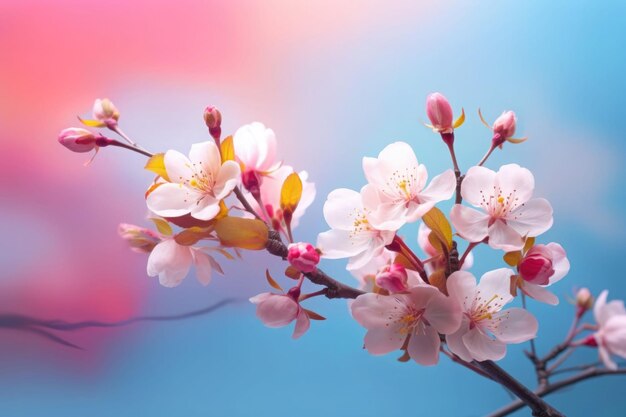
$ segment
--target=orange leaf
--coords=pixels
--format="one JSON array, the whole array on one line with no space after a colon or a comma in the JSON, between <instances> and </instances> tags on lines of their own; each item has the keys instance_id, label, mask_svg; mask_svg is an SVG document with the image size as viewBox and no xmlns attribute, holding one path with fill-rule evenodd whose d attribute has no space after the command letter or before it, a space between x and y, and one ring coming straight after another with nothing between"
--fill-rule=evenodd
<instances>
[{"instance_id":1,"label":"orange leaf","mask_svg":"<svg viewBox=\"0 0 626 417\"><path fill-rule=\"evenodd\" d=\"M303 308L303 309L307 315L311 320L326 320L326 318L310 310L306 309Z\"/></svg>"},{"instance_id":2,"label":"orange leaf","mask_svg":"<svg viewBox=\"0 0 626 417\"><path fill-rule=\"evenodd\" d=\"M217 220L215 224L215 230L220 241L223 246L233 247L252 250L260 250L264 249L268 239L268 235L269 231L267 225L263 222L259 220L227 216Z\"/></svg>"},{"instance_id":3,"label":"orange leaf","mask_svg":"<svg viewBox=\"0 0 626 417\"><path fill-rule=\"evenodd\" d=\"M292 266L288 266L285 271L285 275L290 278L296 280L300 278L301 272Z\"/></svg>"},{"instance_id":4,"label":"orange leaf","mask_svg":"<svg viewBox=\"0 0 626 417\"><path fill-rule=\"evenodd\" d=\"M522 255L520 251L513 251L515 252L510 252L506 253L503 257L503 260L509 265L513 267L516 267L522 259Z\"/></svg>"},{"instance_id":5,"label":"orange leaf","mask_svg":"<svg viewBox=\"0 0 626 417\"><path fill-rule=\"evenodd\" d=\"M212 227L205 228L199 227L194 226L186 229L177 234L174 239L179 244L185 246L190 246L195 244L202 239L210 236L213 230Z\"/></svg>"},{"instance_id":6,"label":"orange leaf","mask_svg":"<svg viewBox=\"0 0 626 417\"><path fill-rule=\"evenodd\" d=\"M282 292L284 292L283 288L273 279L267 268L266 271L266 279L269 284L274 288Z\"/></svg>"},{"instance_id":7,"label":"orange leaf","mask_svg":"<svg viewBox=\"0 0 626 417\"><path fill-rule=\"evenodd\" d=\"M535 238L533 237L528 237L525 242L524 248L523 249L523 253L526 253L534 246L535 242Z\"/></svg>"},{"instance_id":8,"label":"orange leaf","mask_svg":"<svg viewBox=\"0 0 626 417\"><path fill-rule=\"evenodd\" d=\"M458 119L454 122L453 127L455 129L461 126L465 121L465 115L464 110L462 107L462 112Z\"/></svg>"},{"instance_id":9,"label":"orange leaf","mask_svg":"<svg viewBox=\"0 0 626 417\"><path fill-rule=\"evenodd\" d=\"M448 295L447 291L445 269L439 269L430 274L429 279L430 285L437 287L440 291L446 295Z\"/></svg>"},{"instance_id":10,"label":"orange leaf","mask_svg":"<svg viewBox=\"0 0 626 417\"><path fill-rule=\"evenodd\" d=\"M158 153L151 157L146 164L144 168L156 174L161 177L167 181L169 181L165 167L164 162L164 153Z\"/></svg>"},{"instance_id":11,"label":"orange leaf","mask_svg":"<svg viewBox=\"0 0 626 417\"><path fill-rule=\"evenodd\" d=\"M167 221L160 218L150 218L150 219L155 225L157 229L162 235L169 236L173 234L173 231L171 227Z\"/></svg>"},{"instance_id":12,"label":"orange leaf","mask_svg":"<svg viewBox=\"0 0 626 417\"><path fill-rule=\"evenodd\" d=\"M106 125L105 123L97 120L81 119L83 118L78 117L79 121L86 126L91 127L105 127Z\"/></svg>"}]
</instances>

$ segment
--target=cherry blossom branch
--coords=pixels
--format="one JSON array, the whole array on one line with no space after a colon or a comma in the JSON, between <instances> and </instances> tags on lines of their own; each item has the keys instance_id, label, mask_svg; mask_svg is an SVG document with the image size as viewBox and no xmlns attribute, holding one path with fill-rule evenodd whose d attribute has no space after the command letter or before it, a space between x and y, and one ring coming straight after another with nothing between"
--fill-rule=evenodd
<instances>
[{"instance_id":1,"label":"cherry blossom branch","mask_svg":"<svg viewBox=\"0 0 626 417\"><path fill-rule=\"evenodd\" d=\"M519 402L523 405L527 405L532 411L532 415L536 417L564 417L564 415L541 399L541 397L521 383L492 361L475 362L496 381L512 392L520 399Z\"/></svg>"},{"instance_id":2,"label":"cherry blossom branch","mask_svg":"<svg viewBox=\"0 0 626 417\"><path fill-rule=\"evenodd\" d=\"M610 369L600 369L592 367L578 374L549 385L535 391L535 395L539 397L543 397L567 387L591 378L608 375L626 375L626 369L608 370ZM517 400L504 407L503 407L488 415L485 417L504 417L522 408L525 404L522 400Z\"/></svg>"},{"instance_id":3,"label":"cherry blossom branch","mask_svg":"<svg viewBox=\"0 0 626 417\"><path fill-rule=\"evenodd\" d=\"M236 196L243 206L245 210L254 215L256 219L263 221L263 219L256 212L252 207L243 194L239 187L238 186L234 188L235 197Z\"/></svg>"},{"instance_id":4,"label":"cherry blossom branch","mask_svg":"<svg viewBox=\"0 0 626 417\"><path fill-rule=\"evenodd\" d=\"M334 279L318 268L311 272L304 274L307 279L312 282L319 285L325 286L327 289L324 294L328 299L341 298L354 299L360 295L364 294L364 292L360 290L344 284ZM266 246L267 251L273 255L280 257L285 260L288 254L288 250L286 246L282 241L278 232L271 231Z\"/></svg>"}]
</instances>

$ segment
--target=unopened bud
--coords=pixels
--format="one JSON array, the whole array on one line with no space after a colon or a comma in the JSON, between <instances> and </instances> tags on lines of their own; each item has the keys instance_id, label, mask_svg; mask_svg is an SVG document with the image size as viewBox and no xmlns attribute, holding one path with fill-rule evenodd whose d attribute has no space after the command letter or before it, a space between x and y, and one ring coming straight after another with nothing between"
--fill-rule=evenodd
<instances>
[{"instance_id":1,"label":"unopened bud","mask_svg":"<svg viewBox=\"0 0 626 417\"><path fill-rule=\"evenodd\" d=\"M399 264L394 263L383 267L376 276L375 281L377 286L386 290L392 293L402 292L408 290L408 274L405 267Z\"/></svg>"},{"instance_id":2,"label":"unopened bud","mask_svg":"<svg viewBox=\"0 0 626 417\"><path fill-rule=\"evenodd\" d=\"M98 147L97 136L88 130L81 128L68 128L61 131L58 137L58 142L73 152L83 153L91 151Z\"/></svg>"},{"instance_id":3,"label":"unopened bud","mask_svg":"<svg viewBox=\"0 0 626 417\"><path fill-rule=\"evenodd\" d=\"M94 103L92 112L95 119L103 123L110 128L117 126L117 122L120 116L120 114L118 110L110 100L106 98L102 99L96 99Z\"/></svg>"},{"instance_id":4,"label":"unopened bud","mask_svg":"<svg viewBox=\"0 0 626 417\"><path fill-rule=\"evenodd\" d=\"M260 196L261 176L255 171L249 170L242 173L242 183L245 189L251 193L256 199Z\"/></svg>"},{"instance_id":5,"label":"unopened bud","mask_svg":"<svg viewBox=\"0 0 626 417\"><path fill-rule=\"evenodd\" d=\"M295 268L304 273L308 273L314 271L320 260L320 255L314 246L309 243L301 242L298 243L290 244L288 248L288 255L287 257L290 264Z\"/></svg>"},{"instance_id":6,"label":"unopened bud","mask_svg":"<svg viewBox=\"0 0 626 417\"><path fill-rule=\"evenodd\" d=\"M216 107L212 106L207 106L204 111L204 115L203 115L206 126L207 126L212 137L217 140L221 137L221 131L222 115Z\"/></svg>"},{"instance_id":7,"label":"unopened bud","mask_svg":"<svg viewBox=\"0 0 626 417\"><path fill-rule=\"evenodd\" d=\"M526 281L534 284L543 285L549 284L549 279L554 273L552 252L544 245L536 245L531 248L520 262L518 267L521 277Z\"/></svg>"},{"instance_id":8,"label":"unopened bud","mask_svg":"<svg viewBox=\"0 0 626 417\"><path fill-rule=\"evenodd\" d=\"M434 130L440 133L451 133L453 130L453 113L452 108L448 100L440 93L436 92L429 95L426 102L426 109L427 115L432 125Z\"/></svg>"},{"instance_id":9,"label":"unopened bud","mask_svg":"<svg viewBox=\"0 0 626 417\"><path fill-rule=\"evenodd\" d=\"M497 118L492 127L494 135L499 135L501 141L505 140L512 137L515 133L516 127L516 117L514 111L505 111Z\"/></svg>"},{"instance_id":10,"label":"unopened bud","mask_svg":"<svg viewBox=\"0 0 626 417\"><path fill-rule=\"evenodd\" d=\"M129 243L132 251L143 253L150 253L153 249L161 240L157 234L148 229L129 224L121 223L118 228L118 234Z\"/></svg>"},{"instance_id":11,"label":"unopened bud","mask_svg":"<svg viewBox=\"0 0 626 417\"><path fill-rule=\"evenodd\" d=\"M585 311L589 310L593 307L594 299L591 293L588 288L583 287L578 290L576 294L576 305L580 310Z\"/></svg>"}]
</instances>

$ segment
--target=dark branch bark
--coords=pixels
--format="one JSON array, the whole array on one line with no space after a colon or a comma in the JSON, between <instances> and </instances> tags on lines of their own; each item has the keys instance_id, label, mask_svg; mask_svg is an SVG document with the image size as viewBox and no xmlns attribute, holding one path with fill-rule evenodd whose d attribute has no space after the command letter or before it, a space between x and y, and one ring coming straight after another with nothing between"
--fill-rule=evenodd
<instances>
[{"instance_id":1,"label":"dark branch bark","mask_svg":"<svg viewBox=\"0 0 626 417\"><path fill-rule=\"evenodd\" d=\"M567 387L591 378L608 375L622 375L626 374L626 369L611 370L605 369L590 368L576 375L549 385L542 389L536 391L535 394L539 397L543 397ZM487 417L504 417L524 407L525 403L521 400L517 400L486 416Z\"/></svg>"}]
</instances>

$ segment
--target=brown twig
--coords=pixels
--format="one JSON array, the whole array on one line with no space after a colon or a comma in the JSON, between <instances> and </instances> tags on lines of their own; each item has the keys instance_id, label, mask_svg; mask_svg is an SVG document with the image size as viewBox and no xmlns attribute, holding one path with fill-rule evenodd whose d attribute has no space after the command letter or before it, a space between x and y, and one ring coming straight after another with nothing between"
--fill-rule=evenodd
<instances>
[{"instance_id":1,"label":"brown twig","mask_svg":"<svg viewBox=\"0 0 626 417\"><path fill-rule=\"evenodd\" d=\"M547 386L541 389L537 390L534 394L539 397L543 397L567 387L591 378L608 375L626 375L626 369L608 370L610 369L600 369L593 367L587 369L580 373ZM503 407L488 415L485 417L504 417L523 407L525 404L522 400L517 400L504 407Z\"/></svg>"}]
</instances>

